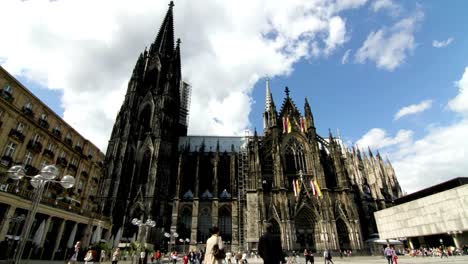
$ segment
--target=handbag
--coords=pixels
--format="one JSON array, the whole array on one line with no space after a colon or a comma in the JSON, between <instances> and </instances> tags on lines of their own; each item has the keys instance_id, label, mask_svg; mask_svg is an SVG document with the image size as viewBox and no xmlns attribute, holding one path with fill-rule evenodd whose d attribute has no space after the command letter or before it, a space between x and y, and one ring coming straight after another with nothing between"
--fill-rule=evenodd
<instances>
[{"instance_id":1,"label":"handbag","mask_svg":"<svg viewBox=\"0 0 468 264\"><path fill-rule=\"evenodd\" d=\"M220 249L217 241L217 244L214 245L212 250L212 254L215 258L215 259L219 260L224 259L226 258L226 254L224 250L225 249Z\"/></svg>"}]
</instances>

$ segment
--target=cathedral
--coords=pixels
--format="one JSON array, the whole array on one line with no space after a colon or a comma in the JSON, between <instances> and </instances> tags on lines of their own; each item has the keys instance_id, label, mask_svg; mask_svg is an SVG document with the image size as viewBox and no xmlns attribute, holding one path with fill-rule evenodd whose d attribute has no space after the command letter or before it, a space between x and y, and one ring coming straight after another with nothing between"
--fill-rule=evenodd
<instances>
[{"instance_id":1,"label":"cathedral","mask_svg":"<svg viewBox=\"0 0 468 264\"><path fill-rule=\"evenodd\" d=\"M165 18L153 43L138 58L129 82L125 98L115 122L105 158L105 178L100 187L102 199L99 210L112 219L112 235L122 241L133 239L150 244L156 249L165 249L184 245L192 249L201 248L209 236L209 228L215 225L220 228L222 238L232 251L243 250L256 250L258 241L267 223L273 223L274 232L280 235L284 250L299 250L309 248L315 251L349 249L356 252L365 250L364 241L377 233L373 212L391 206L394 200L403 195L391 164L377 153L344 146L339 136L317 134L311 107L305 98L303 112L296 106L287 87L280 108L276 107L267 80L266 87L263 135L235 136L195 136L187 135L190 86L181 79L181 40L174 41L173 12L174 6L171 1ZM151 228L139 228L131 222L134 217L144 222L149 218L157 224Z\"/></svg>"}]
</instances>

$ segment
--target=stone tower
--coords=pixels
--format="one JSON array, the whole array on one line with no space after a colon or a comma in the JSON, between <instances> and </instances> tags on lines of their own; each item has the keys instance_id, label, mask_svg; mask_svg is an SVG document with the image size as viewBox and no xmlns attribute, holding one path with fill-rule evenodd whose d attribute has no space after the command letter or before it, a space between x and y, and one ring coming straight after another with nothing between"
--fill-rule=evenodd
<instances>
[{"instance_id":1,"label":"stone tower","mask_svg":"<svg viewBox=\"0 0 468 264\"><path fill-rule=\"evenodd\" d=\"M179 136L186 136L187 130L186 118L187 114L186 106L189 86L181 81L180 39L174 44L173 11L173 2L171 1L166 15L159 31L149 50L145 49L138 58L128 85L124 101L116 119L108 146L105 162L107 176L101 189L103 197L108 197L103 201L101 209L105 215L111 216L114 228L113 233L124 226L124 237L135 228L129 223L132 218L150 218L156 221L158 226L164 226L169 225L170 213L168 206L168 196L175 188L175 182L170 179L175 177L177 168L172 158L177 156L177 147Z\"/></svg>"}]
</instances>

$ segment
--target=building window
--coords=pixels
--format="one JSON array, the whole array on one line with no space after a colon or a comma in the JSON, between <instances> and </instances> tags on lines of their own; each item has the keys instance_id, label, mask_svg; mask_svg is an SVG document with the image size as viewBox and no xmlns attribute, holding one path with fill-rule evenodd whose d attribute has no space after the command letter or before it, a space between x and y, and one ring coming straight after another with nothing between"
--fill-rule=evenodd
<instances>
[{"instance_id":1,"label":"building window","mask_svg":"<svg viewBox=\"0 0 468 264\"><path fill-rule=\"evenodd\" d=\"M8 84L7 84L3 87L3 91L9 93L13 92L12 91L12 89L10 85Z\"/></svg>"},{"instance_id":2,"label":"building window","mask_svg":"<svg viewBox=\"0 0 468 264\"><path fill-rule=\"evenodd\" d=\"M75 166L77 165L77 160L74 158L72 158L70 163Z\"/></svg>"},{"instance_id":3,"label":"building window","mask_svg":"<svg viewBox=\"0 0 468 264\"><path fill-rule=\"evenodd\" d=\"M17 146L15 143L11 142L9 142L6 147L5 151L4 156L11 157L12 157L14 153Z\"/></svg>"},{"instance_id":4,"label":"building window","mask_svg":"<svg viewBox=\"0 0 468 264\"><path fill-rule=\"evenodd\" d=\"M36 142L40 142L41 141L41 137L37 132L34 136L33 141Z\"/></svg>"},{"instance_id":5,"label":"building window","mask_svg":"<svg viewBox=\"0 0 468 264\"><path fill-rule=\"evenodd\" d=\"M33 158L33 156L31 152L27 152L24 159L24 165L31 165Z\"/></svg>"},{"instance_id":6,"label":"building window","mask_svg":"<svg viewBox=\"0 0 468 264\"><path fill-rule=\"evenodd\" d=\"M48 150L53 151L54 149L54 145L51 143L49 143L47 149Z\"/></svg>"},{"instance_id":7,"label":"building window","mask_svg":"<svg viewBox=\"0 0 468 264\"><path fill-rule=\"evenodd\" d=\"M46 115L48 114L43 113L42 115L41 113L41 118L42 120L47 121L48 116Z\"/></svg>"},{"instance_id":8,"label":"building window","mask_svg":"<svg viewBox=\"0 0 468 264\"><path fill-rule=\"evenodd\" d=\"M24 107L26 108L24 109L32 110L33 108L33 107L32 103L28 102L29 103L26 103Z\"/></svg>"},{"instance_id":9,"label":"building window","mask_svg":"<svg viewBox=\"0 0 468 264\"><path fill-rule=\"evenodd\" d=\"M24 124L20 122L19 121L16 127L16 130L19 132L23 132L24 128Z\"/></svg>"},{"instance_id":10,"label":"building window","mask_svg":"<svg viewBox=\"0 0 468 264\"><path fill-rule=\"evenodd\" d=\"M62 151L59 157L62 158L66 158L66 153L63 151Z\"/></svg>"}]
</instances>

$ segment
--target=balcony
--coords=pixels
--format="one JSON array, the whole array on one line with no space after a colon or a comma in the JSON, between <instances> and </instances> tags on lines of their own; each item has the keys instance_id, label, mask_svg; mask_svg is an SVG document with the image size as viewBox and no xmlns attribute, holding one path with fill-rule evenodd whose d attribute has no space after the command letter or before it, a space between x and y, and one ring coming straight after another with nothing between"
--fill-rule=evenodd
<instances>
[{"instance_id":1,"label":"balcony","mask_svg":"<svg viewBox=\"0 0 468 264\"><path fill-rule=\"evenodd\" d=\"M48 149L46 149L43 151L43 155L52 159L54 159L54 155L55 155L53 151Z\"/></svg>"},{"instance_id":2,"label":"balcony","mask_svg":"<svg viewBox=\"0 0 468 264\"><path fill-rule=\"evenodd\" d=\"M47 120L40 118L38 121L39 126L45 129L48 129L50 125L49 124Z\"/></svg>"},{"instance_id":3,"label":"balcony","mask_svg":"<svg viewBox=\"0 0 468 264\"><path fill-rule=\"evenodd\" d=\"M77 145L77 146L74 147L75 151L76 151L80 154L82 155L83 153L83 148L82 147Z\"/></svg>"},{"instance_id":4,"label":"balcony","mask_svg":"<svg viewBox=\"0 0 468 264\"><path fill-rule=\"evenodd\" d=\"M27 145L27 149L32 151L36 153L40 153L42 150L42 144L40 142L32 140L29 140L28 144Z\"/></svg>"},{"instance_id":5,"label":"balcony","mask_svg":"<svg viewBox=\"0 0 468 264\"><path fill-rule=\"evenodd\" d=\"M36 168L30 165L26 165L24 168L27 175L33 176L38 174L39 172L40 171Z\"/></svg>"},{"instance_id":6,"label":"balcony","mask_svg":"<svg viewBox=\"0 0 468 264\"><path fill-rule=\"evenodd\" d=\"M15 129L11 129L9 133L9 136L21 142L24 142L24 139L25 137L22 132Z\"/></svg>"},{"instance_id":7,"label":"balcony","mask_svg":"<svg viewBox=\"0 0 468 264\"><path fill-rule=\"evenodd\" d=\"M73 164L70 163L68 166L68 169L74 171L76 174L77 170L77 166Z\"/></svg>"},{"instance_id":8,"label":"balcony","mask_svg":"<svg viewBox=\"0 0 468 264\"><path fill-rule=\"evenodd\" d=\"M31 117L29 118L34 118L34 113L31 108L24 106L23 105L22 111L25 115Z\"/></svg>"},{"instance_id":9,"label":"balcony","mask_svg":"<svg viewBox=\"0 0 468 264\"><path fill-rule=\"evenodd\" d=\"M73 144L72 140L70 138L66 138L64 142L71 147Z\"/></svg>"},{"instance_id":10,"label":"balcony","mask_svg":"<svg viewBox=\"0 0 468 264\"><path fill-rule=\"evenodd\" d=\"M66 158L60 157L59 157L56 162L56 164L62 167L66 167L68 164L68 162Z\"/></svg>"},{"instance_id":11,"label":"balcony","mask_svg":"<svg viewBox=\"0 0 468 264\"><path fill-rule=\"evenodd\" d=\"M52 131L52 135L57 138L60 139L61 139L62 134L61 131L57 129L53 129Z\"/></svg>"},{"instance_id":12,"label":"balcony","mask_svg":"<svg viewBox=\"0 0 468 264\"><path fill-rule=\"evenodd\" d=\"M1 165L8 168L12 165L12 157L10 156L2 156L0 159L0 165Z\"/></svg>"},{"instance_id":13,"label":"balcony","mask_svg":"<svg viewBox=\"0 0 468 264\"><path fill-rule=\"evenodd\" d=\"M4 90L3 89L0 93L0 97L1 97L7 101L11 103L13 102L14 98L12 95L12 93L8 91Z\"/></svg>"}]
</instances>

